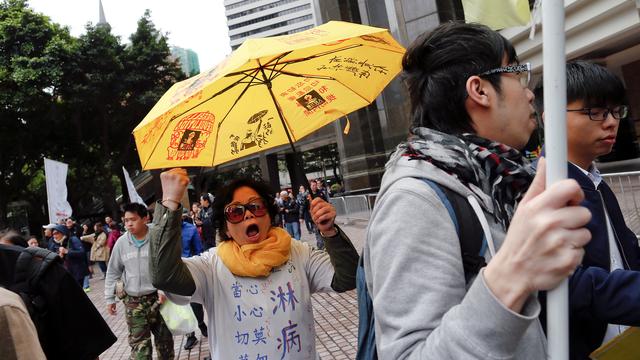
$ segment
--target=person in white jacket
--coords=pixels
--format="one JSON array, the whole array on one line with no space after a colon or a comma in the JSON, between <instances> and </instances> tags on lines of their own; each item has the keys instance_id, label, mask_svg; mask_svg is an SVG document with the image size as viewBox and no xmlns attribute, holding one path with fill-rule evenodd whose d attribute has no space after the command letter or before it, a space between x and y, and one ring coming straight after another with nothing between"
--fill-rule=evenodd
<instances>
[{"instance_id":1,"label":"person in white jacket","mask_svg":"<svg viewBox=\"0 0 640 360\"><path fill-rule=\"evenodd\" d=\"M408 140L400 144L388 162L367 233L363 256L366 284L373 302L377 355L382 359L546 359L546 340L538 319L540 308L536 291L552 289L573 272L583 256L583 247L590 239L589 232L583 228L590 218L589 212L578 205L584 195L574 180L562 180L545 190L544 161L539 166L537 176L517 149L524 147L536 125L532 93L528 88L530 66L520 63L511 44L497 32L478 24L447 23L420 37L410 46L403 60L404 73L411 98L412 122ZM466 284L459 239L454 223L442 201L425 179L462 195L475 205L476 214L484 228L489 250L483 254L489 264Z\"/></svg>"}]
</instances>

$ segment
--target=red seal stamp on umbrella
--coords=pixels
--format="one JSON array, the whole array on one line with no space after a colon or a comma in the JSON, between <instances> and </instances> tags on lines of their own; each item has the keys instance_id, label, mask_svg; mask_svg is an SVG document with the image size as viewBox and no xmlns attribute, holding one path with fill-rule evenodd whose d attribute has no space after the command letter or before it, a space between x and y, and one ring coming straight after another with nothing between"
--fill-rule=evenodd
<instances>
[{"instance_id":1,"label":"red seal stamp on umbrella","mask_svg":"<svg viewBox=\"0 0 640 360\"><path fill-rule=\"evenodd\" d=\"M200 112L190 114L179 121L173 130L168 150L167 160L182 160L197 159L201 152L204 148L213 129L215 117L211 112Z\"/></svg>"}]
</instances>

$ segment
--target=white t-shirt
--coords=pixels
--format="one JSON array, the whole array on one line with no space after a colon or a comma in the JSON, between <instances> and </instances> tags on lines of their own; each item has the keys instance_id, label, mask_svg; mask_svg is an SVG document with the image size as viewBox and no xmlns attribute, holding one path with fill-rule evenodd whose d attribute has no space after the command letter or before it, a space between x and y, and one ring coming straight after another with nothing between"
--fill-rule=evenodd
<instances>
[{"instance_id":1,"label":"white t-shirt","mask_svg":"<svg viewBox=\"0 0 640 360\"><path fill-rule=\"evenodd\" d=\"M183 304L189 301L203 304L208 315L209 343L213 359L223 360L232 359L260 360L281 359L316 359L315 332L311 296L312 292L332 292L331 283L334 273L334 269L325 251L313 250L309 245L292 239L290 259L283 265L274 269L268 277L258 278L235 276L226 267L217 254L217 248L213 248L199 256L184 259L193 277L197 288L191 299L171 294L167 294L172 301Z\"/></svg>"}]
</instances>

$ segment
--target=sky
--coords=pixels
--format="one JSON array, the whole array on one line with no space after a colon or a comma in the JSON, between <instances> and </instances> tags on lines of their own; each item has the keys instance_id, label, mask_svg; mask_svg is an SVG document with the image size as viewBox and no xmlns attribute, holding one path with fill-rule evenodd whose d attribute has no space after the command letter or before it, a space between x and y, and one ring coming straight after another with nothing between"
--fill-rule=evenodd
<instances>
[{"instance_id":1,"label":"sky","mask_svg":"<svg viewBox=\"0 0 640 360\"><path fill-rule=\"evenodd\" d=\"M123 44L128 43L130 35L136 31L138 21L143 15L146 9L151 10L151 19L157 29L163 33L168 33L168 41L170 45L191 49L198 54L201 71L212 68L231 52L223 0L182 0L178 1L160 0L102 0L103 8L107 22L111 25L113 34L119 35ZM77 37L85 32L85 25L89 22L96 24L99 18L99 0L28 0L29 6L37 12L42 13L50 17L53 22L69 27L72 35Z\"/></svg>"}]
</instances>

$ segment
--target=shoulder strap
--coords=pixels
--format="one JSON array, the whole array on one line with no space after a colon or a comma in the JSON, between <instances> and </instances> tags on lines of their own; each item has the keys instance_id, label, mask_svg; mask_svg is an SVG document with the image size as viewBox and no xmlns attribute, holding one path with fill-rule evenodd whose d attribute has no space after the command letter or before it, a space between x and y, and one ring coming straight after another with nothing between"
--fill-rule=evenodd
<instances>
[{"instance_id":1,"label":"shoulder strap","mask_svg":"<svg viewBox=\"0 0 640 360\"><path fill-rule=\"evenodd\" d=\"M440 187L434 182L424 178L420 178L434 190L445 206L453 222L460 242L466 284L470 281L486 263L483 256L486 246L486 242L481 225L475 213L466 199L461 195L444 187ZM359 315L358 332L358 346L355 360L378 360L375 340L374 311L372 300L368 291L365 278L365 272L363 264L364 250L359 260L356 275L356 283Z\"/></svg>"},{"instance_id":2,"label":"shoulder strap","mask_svg":"<svg viewBox=\"0 0 640 360\"><path fill-rule=\"evenodd\" d=\"M56 262L61 262L61 258L55 253L43 248L35 247L26 247L21 253L16 261L15 274L15 284L21 287L20 291L31 293L33 292L36 285L49 267Z\"/></svg>"},{"instance_id":3,"label":"shoulder strap","mask_svg":"<svg viewBox=\"0 0 640 360\"><path fill-rule=\"evenodd\" d=\"M440 186L434 182L428 179L422 178L436 193L445 206L455 226L459 238L466 282L470 281L486 263L483 255L486 249L486 239L481 225L476 214L467 200L460 194L445 187Z\"/></svg>"},{"instance_id":4,"label":"shoulder strap","mask_svg":"<svg viewBox=\"0 0 640 360\"><path fill-rule=\"evenodd\" d=\"M46 336L43 323L48 311L47 307L48 303L46 297L41 293L39 284L43 276L50 267L54 264L62 261L60 257L55 253L45 249L40 248L28 247L21 252L16 261L14 279L14 285L10 288L21 297L38 333L40 339Z\"/></svg>"}]
</instances>

